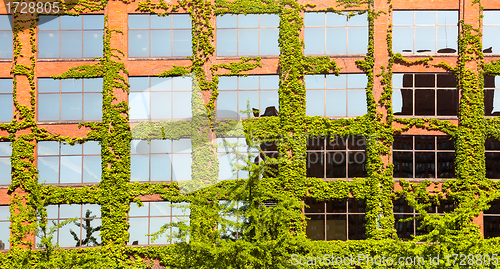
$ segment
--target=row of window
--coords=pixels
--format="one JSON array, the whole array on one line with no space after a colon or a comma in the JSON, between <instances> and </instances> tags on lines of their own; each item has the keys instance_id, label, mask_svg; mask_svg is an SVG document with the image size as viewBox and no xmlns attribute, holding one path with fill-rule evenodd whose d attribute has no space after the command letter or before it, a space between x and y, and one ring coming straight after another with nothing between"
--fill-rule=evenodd
<instances>
[{"instance_id":1,"label":"row of window","mask_svg":"<svg viewBox=\"0 0 500 269\"><path fill-rule=\"evenodd\" d=\"M446 179L455 177L455 151L453 142L449 136L428 136L424 135L414 136L403 135L394 137L393 150L394 178L430 178ZM37 150L37 166L39 170L39 181L47 184L90 183L99 183L101 178L101 162L99 142L91 141L73 146L55 141L40 141ZM131 181L152 181L156 182L171 181L182 181L191 179L192 150L191 139L183 138L179 140L153 140L149 142L142 140L133 140L131 144ZM366 177L366 140L362 137L329 137L325 138L312 138L307 141L306 164L307 171L306 176L327 179ZM260 146L263 153L259 157L259 149L248 150L243 138L218 138L219 180L242 178L248 178L248 171L232 169L235 163L244 166L246 155L251 154L256 162L268 158L278 158L277 143L264 143ZM487 178L500 179L500 141L488 137L485 144L486 170ZM9 142L0 142L0 185L9 185L11 176L11 148ZM234 146L241 153L246 154L242 157L234 152Z\"/></svg>"},{"instance_id":2,"label":"row of window","mask_svg":"<svg viewBox=\"0 0 500 269\"><path fill-rule=\"evenodd\" d=\"M38 120L42 122L73 121L100 121L102 116L102 78L75 80L77 79L56 80L49 78L38 78ZM454 75L447 74L393 74L393 110L396 116L458 116L459 93ZM192 85L192 77L129 77L130 91L129 100L131 121L154 120L188 119L192 117L191 105ZM367 111L366 98L367 77L363 74L342 74L338 76L330 75L305 75L306 95L306 115L311 116L338 117L351 117L364 115ZM278 91L279 79L278 75L254 75L246 77L221 77L218 84L219 94L217 101L217 118L233 118L246 117L247 101L254 112L253 116L274 116L278 115L279 98ZM500 116L500 77L485 76L485 116ZM12 79L0 79L0 122L11 122L13 115L13 85Z\"/></svg>"},{"instance_id":3,"label":"row of window","mask_svg":"<svg viewBox=\"0 0 500 269\"><path fill-rule=\"evenodd\" d=\"M322 202L317 202L312 199L305 199L304 213L308 219L306 231L307 236L314 240L357 240L366 239L365 227L366 201L349 198L345 199ZM128 217L130 237L127 244L132 245L170 244L183 241L188 241L189 237L179 233L179 229L175 223L182 223L189 226L189 219L190 211L188 203L162 202L143 202L143 207L138 207L137 203L131 203ZM49 228L69 219L76 219L59 228L54 235L53 242L63 247L98 246L101 242L100 236L101 218L100 206L93 204L63 204L46 206ZM407 202L403 197L393 201L393 211L395 219L395 228L399 238L411 239L412 237L428 233L421 225L420 221L414 218L419 215ZM496 200L490 203L490 208L483 213L484 237L488 238L500 236L500 200ZM232 206L221 201L221 205L225 208L221 213L226 220L234 223L219 227L225 236L238 239L238 223L242 223L243 219L239 211L243 208L237 204ZM8 238L10 234L9 225L10 212L8 206L0 206L0 250L9 248ZM442 215L453 210L458 206L451 200L441 200L439 205L434 205L427 208L427 213ZM169 224L164 235L153 241L152 234L159 231L163 226ZM36 243L40 243L40 238L36 237Z\"/></svg>"},{"instance_id":4,"label":"row of window","mask_svg":"<svg viewBox=\"0 0 500 269\"><path fill-rule=\"evenodd\" d=\"M393 11L393 52L410 53L457 53L458 19L458 11L422 11ZM59 17L40 15L38 41L39 58L89 58L102 56L102 42L104 15L59 16ZM129 14L129 57L183 57L192 55L191 33L192 23L188 14L174 14L164 17L146 14ZM365 54L367 50L368 38L368 26L366 13L350 17L329 12L306 12L304 16L304 32L305 54L310 55ZM239 15L226 14L217 17L217 56L279 55L278 37L279 16L274 14L257 14ZM484 11L483 44L485 53L500 52L500 39L496 33L500 28L499 10ZM5 40L12 40L11 15L0 15L0 39ZM12 58L12 42L1 42L0 47L0 58Z\"/></svg>"}]
</instances>

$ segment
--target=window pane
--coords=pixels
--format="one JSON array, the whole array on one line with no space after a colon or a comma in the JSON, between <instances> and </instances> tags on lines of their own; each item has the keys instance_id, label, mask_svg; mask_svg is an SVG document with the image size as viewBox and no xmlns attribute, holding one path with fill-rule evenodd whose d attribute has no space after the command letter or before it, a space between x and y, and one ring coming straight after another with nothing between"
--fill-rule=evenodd
<instances>
[{"instance_id":1,"label":"window pane","mask_svg":"<svg viewBox=\"0 0 500 269\"><path fill-rule=\"evenodd\" d=\"M238 55L237 54L237 30L235 29L218 29L217 32L217 55L224 56Z\"/></svg>"},{"instance_id":2,"label":"window pane","mask_svg":"<svg viewBox=\"0 0 500 269\"><path fill-rule=\"evenodd\" d=\"M393 24L396 25L413 25L414 23L414 12L412 11L394 11L393 14Z\"/></svg>"},{"instance_id":3,"label":"window pane","mask_svg":"<svg viewBox=\"0 0 500 269\"><path fill-rule=\"evenodd\" d=\"M257 14L251 14L243 15L243 14L238 16L238 27L241 28L255 28L259 27L259 15Z\"/></svg>"},{"instance_id":4,"label":"window pane","mask_svg":"<svg viewBox=\"0 0 500 269\"><path fill-rule=\"evenodd\" d=\"M189 30L173 30L173 50L172 55L175 56L187 56L192 54L191 47L192 46L191 39L191 31Z\"/></svg>"},{"instance_id":5,"label":"window pane","mask_svg":"<svg viewBox=\"0 0 500 269\"><path fill-rule=\"evenodd\" d=\"M413 178L413 157L412 153L402 152L393 152L394 175L394 178Z\"/></svg>"},{"instance_id":6,"label":"window pane","mask_svg":"<svg viewBox=\"0 0 500 269\"><path fill-rule=\"evenodd\" d=\"M278 55L279 53L279 47L278 43L279 31L276 27L275 29L261 29L260 38L260 55Z\"/></svg>"},{"instance_id":7,"label":"window pane","mask_svg":"<svg viewBox=\"0 0 500 269\"><path fill-rule=\"evenodd\" d=\"M182 118L186 119L192 117L191 100L191 93L187 92L173 92L173 100L175 100L175 102L173 102L173 118Z\"/></svg>"},{"instance_id":8,"label":"window pane","mask_svg":"<svg viewBox=\"0 0 500 269\"><path fill-rule=\"evenodd\" d=\"M102 56L103 50L103 31L85 31L83 34L84 41L83 46L83 57L97 57Z\"/></svg>"},{"instance_id":9,"label":"window pane","mask_svg":"<svg viewBox=\"0 0 500 269\"><path fill-rule=\"evenodd\" d=\"M157 154L153 154L155 155L151 155L151 181L170 181L171 179L171 164L170 155L167 155L163 154L161 155Z\"/></svg>"},{"instance_id":10,"label":"window pane","mask_svg":"<svg viewBox=\"0 0 500 269\"><path fill-rule=\"evenodd\" d=\"M438 90L437 93L437 115L457 115L458 111L459 101L458 91L456 90Z\"/></svg>"},{"instance_id":11,"label":"window pane","mask_svg":"<svg viewBox=\"0 0 500 269\"><path fill-rule=\"evenodd\" d=\"M172 54L171 47L171 30L152 30L151 33L151 56L159 57L162 56L169 56Z\"/></svg>"},{"instance_id":12,"label":"window pane","mask_svg":"<svg viewBox=\"0 0 500 269\"><path fill-rule=\"evenodd\" d=\"M273 106L277 109L278 109L279 103L278 91L261 91L261 97L260 95L261 101L260 99L261 104L260 108L265 111L266 109L267 108Z\"/></svg>"},{"instance_id":13,"label":"window pane","mask_svg":"<svg viewBox=\"0 0 500 269\"><path fill-rule=\"evenodd\" d=\"M250 106L252 110L253 108L261 110L261 113L264 113L264 108L259 107L259 92L257 91L240 91L239 94L239 110L246 110L247 108L247 103L249 100ZM246 117L246 114L240 112L240 116L245 117Z\"/></svg>"},{"instance_id":14,"label":"window pane","mask_svg":"<svg viewBox=\"0 0 500 269\"><path fill-rule=\"evenodd\" d=\"M415 152L415 178L435 178L435 154L432 152Z\"/></svg>"},{"instance_id":15,"label":"window pane","mask_svg":"<svg viewBox=\"0 0 500 269\"><path fill-rule=\"evenodd\" d=\"M132 29L148 29L149 27L149 16L141 14L129 14L129 19L128 17L129 23L129 28Z\"/></svg>"},{"instance_id":16,"label":"window pane","mask_svg":"<svg viewBox=\"0 0 500 269\"><path fill-rule=\"evenodd\" d=\"M347 116L346 103L345 101L347 97L346 95L346 91L344 90L327 90L326 93L326 116Z\"/></svg>"},{"instance_id":17,"label":"window pane","mask_svg":"<svg viewBox=\"0 0 500 269\"><path fill-rule=\"evenodd\" d=\"M456 26L458 22L458 12L456 11L437 11L437 24L440 25L449 25Z\"/></svg>"},{"instance_id":18,"label":"window pane","mask_svg":"<svg viewBox=\"0 0 500 269\"><path fill-rule=\"evenodd\" d=\"M59 158L57 157L38 157L38 160L37 167L39 171L39 182L43 182L46 184L55 184L59 183Z\"/></svg>"},{"instance_id":19,"label":"window pane","mask_svg":"<svg viewBox=\"0 0 500 269\"><path fill-rule=\"evenodd\" d=\"M354 16L348 19L348 25L351 26L367 26L368 24L367 18L367 14L365 13L363 14Z\"/></svg>"},{"instance_id":20,"label":"window pane","mask_svg":"<svg viewBox=\"0 0 500 269\"><path fill-rule=\"evenodd\" d=\"M437 28L437 32L438 36L437 45L438 53L442 52L443 53L453 53L457 52L457 42L456 44L457 39L458 27L456 26L440 26L438 27Z\"/></svg>"},{"instance_id":21,"label":"window pane","mask_svg":"<svg viewBox=\"0 0 500 269\"><path fill-rule=\"evenodd\" d=\"M438 153L437 158L437 178L454 178L455 176L455 167L454 163L455 159L454 153Z\"/></svg>"},{"instance_id":22,"label":"window pane","mask_svg":"<svg viewBox=\"0 0 500 269\"><path fill-rule=\"evenodd\" d=\"M217 99L217 117L219 118L223 118L238 117L238 106L237 108L238 103L233 101L238 99L237 98L237 92L235 91L219 91L219 95Z\"/></svg>"},{"instance_id":23,"label":"window pane","mask_svg":"<svg viewBox=\"0 0 500 269\"><path fill-rule=\"evenodd\" d=\"M0 40L2 40L2 42L0 42L0 58L11 58L13 54L13 44L12 39L13 41L13 36L11 31L0 31Z\"/></svg>"},{"instance_id":24,"label":"window pane","mask_svg":"<svg viewBox=\"0 0 500 269\"><path fill-rule=\"evenodd\" d=\"M348 90L348 116L361 116L367 113L366 93L365 90Z\"/></svg>"},{"instance_id":25,"label":"window pane","mask_svg":"<svg viewBox=\"0 0 500 269\"><path fill-rule=\"evenodd\" d=\"M327 239L325 240L343 240L343 241L347 240L347 225L346 216L344 215L327 215Z\"/></svg>"},{"instance_id":26,"label":"window pane","mask_svg":"<svg viewBox=\"0 0 500 269\"><path fill-rule=\"evenodd\" d=\"M366 27L350 27L348 31L349 39L349 45L348 52L351 53L355 53L364 54L367 52L368 36L368 28Z\"/></svg>"},{"instance_id":27,"label":"window pane","mask_svg":"<svg viewBox=\"0 0 500 269\"><path fill-rule=\"evenodd\" d=\"M172 180L177 181L190 180L191 178L191 165L192 161L191 156L190 154L175 154L172 158L173 176Z\"/></svg>"},{"instance_id":28,"label":"window pane","mask_svg":"<svg viewBox=\"0 0 500 269\"><path fill-rule=\"evenodd\" d=\"M150 93L147 92L137 93L131 92L129 96L130 112L130 119L149 119L150 96Z\"/></svg>"},{"instance_id":29,"label":"window pane","mask_svg":"<svg viewBox=\"0 0 500 269\"><path fill-rule=\"evenodd\" d=\"M307 219L307 224L306 233L307 237L311 239L312 240L325 240L325 224L324 215L306 215L306 217L311 219Z\"/></svg>"},{"instance_id":30,"label":"window pane","mask_svg":"<svg viewBox=\"0 0 500 269\"><path fill-rule=\"evenodd\" d=\"M149 155L131 155L131 182L138 181L149 181Z\"/></svg>"},{"instance_id":31,"label":"window pane","mask_svg":"<svg viewBox=\"0 0 500 269\"><path fill-rule=\"evenodd\" d=\"M278 27L279 25L279 16L274 14L260 14L260 26L263 27Z\"/></svg>"},{"instance_id":32,"label":"window pane","mask_svg":"<svg viewBox=\"0 0 500 269\"><path fill-rule=\"evenodd\" d=\"M38 120L41 121L56 121L60 120L59 115L59 103L60 95L58 94L42 94L38 96Z\"/></svg>"},{"instance_id":33,"label":"window pane","mask_svg":"<svg viewBox=\"0 0 500 269\"><path fill-rule=\"evenodd\" d=\"M11 168L10 157L1 157L0 160L0 185L9 185L11 182Z\"/></svg>"},{"instance_id":34,"label":"window pane","mask_svg":"<svg viewBox=\"0 0 500 269\"><path fill-rule=\"evenodd\" d=\"M148 244L148 236L145 235L149 233L148 222L148 218L130 218L128 222L129 222L130 227L129 228L129 233L130 235L128 244L130 245L134 244L135 245L144 245Z\"/></svg>"},{"instance_id":35,"label":"window pane","mask_svg":"<svg viewBox=\"0 0 500 269\"><path fill-rule=\"evenodd\" d=\"M326 177L329 178L346 178L347 174L346 167L347 157L345 152L333 151L335 152L327 152L326 155L327 160L326 171Z\"/></svg>"},{"instance_id":36,"label":"window pane","mask_svg":"<svg viewBox=\"0 0 500 269\"><path fill-rule=\"evenodd\" d=\"M151 95L151 118L154 119L164 119L171 118L172 113L171 110L172 109L170 104L172 103L171 97L171 93L169 92L152 92Z\"/></svg>"},{"instance_id":37,"label":"window pane","mask_svg":"<svg viewBox=\"0 0 500 269\"><path fill-rule=\"evenodd\" d=\"M324 116L325 110L325 91L323 90L307 90L306 93L306 115L311 116Z\"/></svg>"},{"instance_id":38,"label":"window pane","mask_svg":"<svg viewBox=\"0 0 500 269\"><path fill-rule=\"evenodd\" d=\"M82 120L82 95L80 94L62 94L61 97L61 120Z\"/></svg>"},{"instance_id":39,"label":"window pane","mask_svg":"<svg viewBox=\"0 0 500 269\"><path fill-rule=\"evenodd\" d=\"M60 21L59 17L51 15L40 15L39 17L38 28L41 30L48 30L59 29Z\"/></svg>"},{"instance_id":40,"label":"window pane","mask_svg":"<svg viewBox=\"0 0 500 269\"><path fill-rule=\"evenodd\" d=\"M304 33L304 39L305 45L304 54L324 54L325 52L325 29L323 28L305 28ZM339 45L343 44L339 41ZM329 28L328 30L334 30Z\"/></svg>"},{"instance_id":41,"label":"window pane","mask_svg":"<svg viewBox=\"0 0 500 269\"><path fill-rule=\"evenodd\" d=\"M59 51L60 47L59 38L59 32L55 31L39 31L38 34L38 57L43 58L59 58ZM81 49L81 45L80 43L80 47Z\"/></svg>"},{"instance_id":42,"label":"window pane","mask_svg":"<svg viewBox=\"0 0 500 269\"><path fill-rule=\"evenodd\" d=\"M413 31L412 27L401 27L395 26L393 30L393 50L395 53L400 52L404 52L409 53L414 52L413 49ZM396 12L393 14L396 15Z\"/></svg>"},{"instance_id":43,"label":"window pane","mask_svg":"<svg viewBox=\"0 0 500 269\"><path fill-rule=\"evenodd\" d=\"M154 29L166 29L171 28L171 24L172 16L161 17L155 14L151 14L151 28ZM144 24L146 26L142 28L148 28L148 26ZM147 20L144 19L145 23Z\"/></svg>"},{"instance_id":44,"label":"window pane","mask_svg":"<svg viewBox=\"0 0 500 269\"><path fill-rule=\"evenodd\" d=\"M148 57L149 55L149 31L145 30L130 30L129 33L129 53L130 57Z\"/></svg>"},{"instance_id":45,"label":"window pane","mask_svg":"<svg viewBox=\"0 0 500 269\"><path fill-rule=\"evenodd\" d=\"M9 94L0 94L0 122L9 122L12 120L13 116L13 95Z\"/></svg>"},{"instance_id":46,"label":"window pane","mask_svg":"<svg viewBox=\"0 0 500 269\"><path fill-rule=\"evenodd\" d=\"M500 153L487 152L485 153L486 161L486 177L490 179L500 179Z\"/></svg>"},{"instance_id":47,"label":"window pane","mask_svg":"<svg viewBox=\"0 0 500 269\"><path fill-rule=\"evenodd\" d=\"M82 32L78 31L62 31L61 34L61 57L66 58L71 57L75 58L78 57L82 57Z\"/></svg>"},{"instance_id":48,"label":"window pane","mask_svg":"<svg viewBox=\"0 0 500 269\"><path fill-rule=\"evenodd\" d=\"M102 98L101 94L97 93L88 93L84 94L84 120L101 120L102 118Z\"/></svg>"},{"instance_id":49,"label":"window pane","mask_svg":"<svg viewBox=\"0 0 500 269\"><path fill-rule=\"evenodd\" d=\"M436 44L435 45L436 35L436 31L435 27L416 27L415 30L415 49L417 53L434 53Z\"/></svg>"},{"instance_id":50,"label":"window pane","mask_svg":"<svg viewBox=\"0 0 500 269\"><path fill-rule=\"evenodd\" d=\"M82 16L76 16L78 17L72 16L62 16L60 17L61 21L61 29L82 29Z\"/></svg>"},{"instance_id":51,"label":"window pane","mask_svg":"<svg viewBox=\"0 0 500 269\"><path fill-rule=\"evenodd\" d=\"M418 25L435 25L436 23L436 11L416 11L415 14L415 24Z\"/></svg>"},{"instance_id":52,"label":"window pane","mask_svg":"<svg viewBox=\"0 0 500 269\"><path fill-rule=\"evenodd\" d=\"M434 90L420 90L416 89L414 95L415 93L415 115L435 115L435 94Z\"/></svg>"},{"instance_id":53,"label":"window pane","mask_svg":"<svg viewBox=\"0 0 500 269\"><path fill-rule=\"evenodd\" d=\"M307 152L307 169L306 176L309 177L323 178L325 177L324 168L324 154L321 152Z\"/></svg>"},{"instance_id":54,"label":"window pane","mask_svg":"<svg viewBox=\"0 0 500 269\"><path fill-rule=\"evenodd\" d=\"M150 204L149 202L142 202L143 206L140 207L139 208L137 203L130 203L130 207L129 216L148 216L149 212L149 208Z\"/></svg>"},{"instance_id":55,"label":"window pane","mask_svg":"<svg viewBox=\"0 0 500 269\"><path fill-rule=\"evenodd\" d=\"M186 14L177 14L173 15L170 16L172 16L173 24L173 28L186 28L191 29L191 20L190 15Z\"/></svg>"},{"instance_id":56,"label":"window pane","mask_svg":"<svg viewBox=\"0 0 500 269\"><path fill-rule=\"evenodd\" d=\"M59 155L60 150L60 146L59 142L55 141L42 141L38 142L38 155Z\"/></svg>"},{"instance_id":57,"label":"window pane","mask_svg":"<svg viewBox=\"0 0 500 269\"><path fill-rule=\"evenodd\" d=\"M259 30L257 29L239 29L238 38L238 48L239 50L238 55L259 55Z\"/></svg>"},{"instance_id":58,"label":"window pane","mask_svg":"<svg viewBox=\"0 0 500 269\"><path fill-rule=\"evenodd\" d=\"M83 29L104 29L104 15L86 15L81 17L83 17Z\"/></svg>"},{"instance_id":59,"label":"window pane","mask_svg":"<svg viewBox=\"0 0 500 269\"><path fill-rule=\"evenodd\" d=\"M59 92L60 90L60 80L55 80L51 78L39 78L38 81L38 91L39 93L48 92Z\"/></svg>"},{"instance_id":60,"label":"window pane","mask_svg":"<svg viewBox=\"0 0 500 269\"><path fill-rule=\"evenodd\" d=\"M500 26L484 26L483 29L483 49L488 50L490 47L492 53L499 53L500 51L500 35L497 34L500 30Z\"/></svg>"},{"instance_id":61,"label":"window pane","mask_svg":"<svg viewBox=\"0 0 500 269\"><path fill-rule=\"evenodd\" d=\"M326 25L329 26L346 26L347 24L347 16L343 15L339 15L331 12L327 12L326 15Z\"/></svg>"},{"instance_id":62,"label":"window pane","mask_svg":"<svg viewBox=\"0 0 500 269\"><path fill-rule=\"evenodd\" d=\"M99 156L84 156L83 159L83 183L96 183L100 182L101 176L101 157Z\"/></svg>"},{"instance_id":63,"label":"window pane","mask_svg":"<svg viewBox=\"0 0 500 269\"><path fill-rule=\"evenodd\" d=\"M82 166L82 157L80 156L62 156L61 159L61 183L80 183L82 179L81 180Z\"/></svg>"}]
</instances>

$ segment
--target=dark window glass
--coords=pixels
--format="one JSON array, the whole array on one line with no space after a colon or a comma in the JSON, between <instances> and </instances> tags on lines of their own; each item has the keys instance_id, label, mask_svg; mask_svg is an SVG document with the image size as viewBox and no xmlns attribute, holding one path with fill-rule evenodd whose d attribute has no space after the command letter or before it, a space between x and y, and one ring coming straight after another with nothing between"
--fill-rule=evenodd
<instances>
[{"instance_id":1,"label":"dark window glass","mask_svg":"<svg viewBox=\"0 0 500 269\"><path fill-rule=\"evenodd\" d=\"M321 178L343 178L366 177L367 173L366 168L366 141L361 137L334 137L320 138L317 137L308 139L307 154L307 176Z\"/></svg>"},{"instance_id":2,"label":"dark window glass","mask_svg":"<svg viewBox=\"0 0 500 269\"><path fill-rule=\"evenodd\" d=\"M454 116L458 115L459 96L456 87L456 81L455 76L447 74L393 74L393 110L395 115L422 116Z\"/></svg>"},{"instance_id":3,"label":"dark window glass","mask_svg":"<svg viewBox=\"0 0 500 269\"><path fill-rule=\"evenodd\" d=\"M486 148L485 157L486 173L486 177L492 179L500 179L500 141L497 140L493 138L487 138L485 144L485 150Z\"/></svg>"},{"instance_id":4,"label":"dark window glass","mask_svg":"<svg viewBox=\"0 0 500 269\"><path fill-rule=\"evenodd\" d=\"M485 116L500 116L500 76L490 76L484 75L484 94ZM496 86L499 85L499 87Z\"/></svg>"},{"instance_id":5,"label":"dark window glass","mask_svg":"<svg viewBox=\"0 0 500 269\"><path fill-rule=\"evenodd\" d=\"M393 152L394 178L451 178L455 177L455 169L454 162L455 156L453 142L449 136L394 136Z\"/></svg>"},{"instance_id":6,"label":"dark window glass","mask_svg":"<svg viewBox=\"0 0 500 269\"><path fill-rule=\"evenodd\" d=\"M306 198L305 203L306 204L305 209L306 217L310 218L307 222L307 226L306 233L308 237L314 240L355 240L366 239L366 221L365 219L366 205L365 201L353 199L353 198L323 202L317 202L311 198ZM325 205L326 207L326 214L325 211Z\"/></svg>"}]
</instances>

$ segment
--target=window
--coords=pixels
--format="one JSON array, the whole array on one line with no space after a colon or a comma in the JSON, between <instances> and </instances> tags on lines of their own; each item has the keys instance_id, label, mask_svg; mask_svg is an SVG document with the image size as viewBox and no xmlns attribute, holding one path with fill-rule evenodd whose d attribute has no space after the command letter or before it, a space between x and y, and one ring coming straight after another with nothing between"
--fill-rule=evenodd
<instances>
[{"instance_id":1,"label":"window","mask_svg":"<svg viewBox=\"0 0 500 269\"><path fill-rule=\"evenodd\" d=\"M500 179L500 141L497 140L493 138L490 138L486 139L485 147L486 169L486 177L490 179Z\"/></svg>"},{"instance_id":2,"label":"window","mask_svg":"<svg viewBox=\"0 0 500 269\"><path fill-rule=\"evenodd\" d=\"M235 56L258 55L264 56L269 55L279 55L280 52L278 44L278 40L279 32L278 28L279 22L279 16L272 14L258 14L238 15L226 14L228 15L217 16L217 56Z\"/></svg>"},{"instance_id":3,"label":"window","mask_svg":"<svg viewBox=\"0 0 500 269\"><path fill-rule=\"evenodd\" d=\"M75 222L70 222L58 229L53 238L53 243L58 243L60 247L98 246L101 242L100 234L101 220L101 215L100 206L95 204L70 204L63 204L61 205L49 205L46 207L47 213L47 229L64 221L72 218L76 218ZM40 243L40 238L36 237L36 243Z\"/></svg>"},{"instance_id":4,"label":"window","mask_svg":"<svg viewBox=\"0 0 500 269\"><path fill-rule=\"evenodd\" d=\"M393 51L397 53L457 53L458 21L458 11L393 11Z\"/></svg>"},{"instance_id":5,"label":"window","mask_svg":"<svg viewBox=\"0 0 500 269\"><path fill-rule=\"evenodd\" d=\"M11 181L11 164L10 160L12 149L10 143L11 142L0 142L0 185L10 185Z\"/></svg>"},{"instance_id":6,"label":"window","mask_svg":"<svg viewBox=\"0 0 500 269\"><path fill-rule=\"evenodd\" d=\"M88 79L75 79L55 80L51 78L38 78L38 120L41 121L97 121L102 119L102 88L103 82L102 78Z\"/></svg>"},{"instance_id":7,"label":"window","mask_svg":"<svg viewBox=\"0 0 500 269\"><path fill-rule=\"evenodd\" d=\"M304 39L305 47L304 54L308 55L343 54L366 54L368 45L368 25L366 13L348 18L348 15L341 15L330 12L321 12L317 13L311 12L306 12L304 16L304 22L305 26L304 33Z\"/></svg>"},{"instance_id":8,"label":"window","mask_svg":"<svg viewBox=\"0 0 500 269\"><path fill-rule=\"evenodd\" d=\"M152 237L147 235L160 231L161 227L166 224L183 223L189 227L189 217L190 211L188 203L174 203L160 201L162 202L142 202L144 206L139 208L136 203L130 203L129 222L130 226L129 231L130 235L128 245L168 244L182 242L190 238L186 235L181 233L178 227L169 227L166 233L153 242Z\"/></svg>"},{"instance_id":9,"label":"window","mask_svg":"<svg viewBox=\"0 0 500 269\"><path fill-rule=\"evenodd\" d=\"M393 152L394 178L455 178L455 171L454 159L455 155L453 142L449 136L414 136L403 135L399 136L394 136Z\"/></svg>"},{"instance_id":10,"label":"window","mask_svg":"<svg viewBox=\"0 0 500 269\"><path fill-rule=\"evenodd\" d=\"M483 228L484 238L500 237L500 200L495 200L490 203L490 208L483 213Z\"/></svg>"},{"instance_id":11,"label":"window","mask_svg":"<svg viewBox=\"0 0 500 269\"><path fill-rule=\"evenodd\" d=\"M259 151L256 149L252 150L252 152L248 152L247 146L244 138L229 137L227 138L218 138L216 140L218 148L217 148L219 164L219 180L224 180L242 178L248 178L248 171L240 170L234 171L231 164L237 164L246 166L247 162L243 159L237 160L237 155L233 147L236 147L236 150L243 155L241 158L247 158L248 154L249 153L256 157L259 155ZM226 142L225 144L224 139Z\"/></svg>"},{"instance_id":12,"label":"window","mask_svg":"<svg viewBox=\"0 0 500 269\"><path fill-rule=\"evenodd\" d=\"M182 138L178 140L151 140L149 144L147 140L133 140L131 146L131 181L182 181L191 179L191 166L192 162L191 153L191 139L187 138Z\"/></svg>"},{"instance_id":13,"label":"window","mask_svg":"<svg viewBox=\"0 0 500 269\"><path fill-rule=\"evenodd\" d=\"M338 200L323 202L317 202L311 199L306 199L305 202L306 206L305 209L306 217L308 218L307 223L306 233L309 238L313 240L353 240L366 239L366 226L365 215L366 209L366 205L365 201L350 198L348 199Z\"/></svg>"},{"instance_id":14,"label":"window","mask_svg":"<svg viewBox=\"0 0 500 269\"><path fill-rule=\"evenodd\" d=\"M412 207L408 205L407 201L403 198L399 198L393 202L393 209L395 221L395 228L397 232L399 238L403 238L410 239L414 236L422 235L428 233L427 229L420 228L421 225L420 220L416 219L405 221L400 221L409 218L413 218L419 216L419 214ZM452 200L448 199L440 200L440 205L434 205L426 208L426 212L430 214L434 214L443 215L443 213L450 212L454 210L458 206Z\"/></svg>"},{"instance_id":15,"label":"window","mask_svg":"<svg viewBox=\"0 0 500 269\"><path fill-rule=\"evenodd\" d=\"M253 113L250 113L250 116L278 116L279 98L278 92L279 84L279 77L276 75L263 75L259 76L237 77L219 77L219 95L217 101L217 118L231 118L248 117L247 113L240 112L247 110L247 102L250 101L250 107Z\"/></svg>"},{"instance_id":16,"label":"window","mask_svg":"<svg viewBox=\"0 0 500 269\"><path fill-rule=\"evenodd\" d=\"M484 79L485 111L485 116L499 116L500 114L500 77L496 76L490 76L484 75ZM499 87L496 87L497 84Z\"/></svg>"},{"instance_id":17,"label":"window","mask_svg":"<svg viewBox=\"0 0 500 269\"><path fill-rule=\"evenodd\" d=\"M364 74L343 74L339 76L329 75L305 75L306 95L306 115L311 116L340 117L345 117L362 116L367 112L366 91L367 79Z\"/></svg>"},{"instance_id":18,"label":"window","mask_svg":"<svg viewBox=\"0 0 500 269\"><path fill-rule=\"evenodd\" d=\"M70 183L96 183L100 182L101 176L101 159L100 155L101 151L100 145L95 141L89 141L83 144L76 144L72 146L68 144L55 141L42 141L38 143L38 156L37 160L39 172L39 182L43 182L47 184Z\"/></svg>"},{"instance_id":19,"label":"window","mask_svg":"<svg viewBox=\"0 0 500 269\"><path fill-rule=\"evenodd\" d=\"M8 240L9 240L10 232L10 213L8 204L3 206L0 206L0 250L10 249L9 248L10 244Z\"/></svg>"},{"instance_id":20,"label":"window","mask_svg":"<svg viewBox=\"0 0 500 269\"><path fill-rule=\"evenodd\" d=\"M500 10L486 10L482 12L484 17L483 22L483 53L500 53L500 36L497 34L500 30Z\"/></svg>"},{"instance_id":21,"label":"window","mask_svg":"<svg viewBox=\"0 0 500 269\"><path fill-rule=\"evenodd\" d=\"M322 138L314 137L307 140L307 177L325 178L345 178L366 177L366 143L365 138L361 137L346 137Z\"/></svg>"},{"instance_id":22,"label":"window","mask_svg":"<svg viewBox=\"0 0 500 269\"><path fill-rule=\"evenodd\" d=\"M129 14L129 57L160 57L183 56L192 56L191 31L191 19L189 14L174 14L163 17L153 14Z\"/></svg>"},{"instance_id":23,"label":"window","mask_svg":"<svg viewBox=\"0 0 500 269\"><path fill-rule=\"evenodd\" d=\"M191 118L192 112L191 103L192 85L192 81L191 77L169 77L165 78L151 77L129 77L130 89L129 102L131 107L130 114L130 120L159 120L182 119Z\"/></svg>"},{"instance_id":24,"label":"window","mask_svg":"<svg viewBox=\"0 0 500 269\"><path fill-rule=\"evenodd\" d=\"M459 97L459 93L456 88L457 84L455 76L446 74L393 74L393 111L395 115L422 116L454 116L458 115Z\"/></svg>"},{"instance_id":25,"label":"window","mask_svg":"<svg viewBox=\"0 0 500 269\"><path fill-rule=\"evenodd\" d=\"M104 15L98 15L62 16L56 18L48 15L40 15L38 27L38 58L90 58L102 56L103 48Z\"/></svg>"},{"instance_id":26,"label":"window","mask_svg":"<svg viewBox=\"0 0 500 269\"><path fill-rule=\"evenodd\" d=\"M10 122L13 118L13 80L9 78L8 79L4 78L0 78L0 122Z\"/></svg>"},{"instance_id":27,"label":"window","mask_svg":"<svg viewBox=\"0 0 500 269\"><path fill-rule=\"evenodd\" d=\"M13 56L13 45L12 22L12 16L10 15L0 15L0 40L2 40L0 43L0 59L11 59Z\"/></svg>"}]
</instances>

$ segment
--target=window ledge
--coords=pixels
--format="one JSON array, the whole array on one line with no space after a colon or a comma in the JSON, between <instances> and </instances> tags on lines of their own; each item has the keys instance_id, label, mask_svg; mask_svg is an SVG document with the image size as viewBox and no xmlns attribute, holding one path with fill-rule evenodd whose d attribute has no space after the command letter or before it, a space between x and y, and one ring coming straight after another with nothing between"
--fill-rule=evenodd
<instances>
[{"instance_id":1,"label":"window ledge","mask_svg":"<svg viewBox=\"0 0 500 269\"><path fill-rule=\"evenodd\" d=\"M0 62L11 62L14 60L11 58L0 58Z\"/></svg>"},{"instance_id":2,"label":"window ledge","mask_svg":"<svg viewBox=\"0 0 500 269\"><path fill-rule=\"evenodd\" d=\"M55 125L72 124L77 124L89 122L102 122L102 120L98 120L92 121L91 120L85 121L81 120L83 121L37 121L38 124L47 125Z\"/></svg>"},{"instance_id":3,"label":"window ledge","mask_svg":"<svg viewBox=\"0 0 500 269\"><path fill-rule=\"evenodd\" d=\"M399 118L416 119L424 119L428 118L432 119L449 120L457 120L458 118L458 116L424 116L426 115L418 116L400 115L394 115L395 118Z\"/></svg>"},{"instance_id":4,"label":"window ledge","mask_svg":"<svg viewBox=\"0 0 500 269\"><path fill-rule=\"evenodd\" d=\"M244 57L247 58L252 58L259 57L262 59L279 59L280 55L241 55L237 56L235 55L231 55L221 56L217 55L216 58L218 60L235 60L235 59L239 60Z\"/></svg>"}]
</instances>

